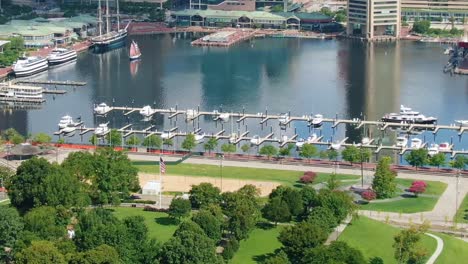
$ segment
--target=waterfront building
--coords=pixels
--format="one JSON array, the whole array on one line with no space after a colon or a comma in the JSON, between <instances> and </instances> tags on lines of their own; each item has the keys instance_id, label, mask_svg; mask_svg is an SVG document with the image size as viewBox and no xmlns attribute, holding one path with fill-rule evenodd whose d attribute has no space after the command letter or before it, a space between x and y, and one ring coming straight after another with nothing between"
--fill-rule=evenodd
<instances>
[{"instance_id":1,"label":"waterfront building","mask_svg":"<svg viewBox=\"0 0 468 264\"><path fill-rule=\"evenodd\" d=\"M429 20L435 22L442 22L446 23L450 22L451 17L453 17L456 23L463 23L464 19L468 16L468 0L446 0L442 1L438 0L401 0L402 12L402 16L406 18L409 21L414 21L420 19Z\"/></svg>"},{"instance_id":2,"label":"waterfront building","mask_svg":"<svg viewBox=\"0 0 468 264\"><path fill-rule=\"evenodd\" d=\"M190 9L207 10L239 11L248 11L265 10L266 8L270 8L274 6L279 6L283 7L283 11L287 11L287 0L189 0L189 5Z\"/></svg>"},{"instance_id":3,"label":"waterfront building","mask_svg":"<svg viewBox=\"0 0 468 264\"><path fill-rule=\"evenodd\" d=\"M380 38L397 37L399 36L400 28L400 0L348 0L348 10L347 33L350 36L356 36L371 40Z\"/></svg>"},{"instance_id":4,"label":"waterfront building","mask_svg":"<svg viewBox=\"0 0 468 264\"><path fill-rule=\"evenodd\" d=\"M282 12L274 13L259 11L248 12L238 11L203 10L183 10L170 13L177 26L198 26L221 27L263 28L282 29L294 29L311 30L325 32L332 32L341 30L342 28L340 24L334 22L331 17L318 13L302 13Z\"/></svg>"}]
</instances>

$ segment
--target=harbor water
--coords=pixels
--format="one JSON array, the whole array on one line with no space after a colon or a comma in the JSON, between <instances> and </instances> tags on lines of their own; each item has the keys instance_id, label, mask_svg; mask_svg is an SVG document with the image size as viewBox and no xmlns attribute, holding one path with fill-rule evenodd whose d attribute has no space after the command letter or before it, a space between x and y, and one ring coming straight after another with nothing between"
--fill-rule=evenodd
<instances>
[{"instance_id":1,"label":"harbor water","mask_svg":"<svg viewBox=\"0 0 468 264\"><path fill-rule=\"evenodd\" d=\"M250 130L249 136L275 133L274 137L297 134L304 139L312 132L323 135L325 140L335 140L349 137L348 142L358 142L365 135L381 139L384 144L392 144L396 136L395 132L382 133L376 129L368 128L357 130L350 126L341 125L335 130L328 125L319 131L310 131L305 123L293 123L285 130L280 130L277 120L272 120L261 127L258 119L239 124L230 121L223 124L213 122L210 117L201 117L199 122L186 123L182 117L175 121L170 121L166 116L158 115L150 121L143 121L138 112L126 117L120 112L115 112L104 118L93 116L93 105L105 101L108 105L141 107L147 105L157 108L195 109L199 106L201 110L245 111L251 113L266 112L276 114L287 112L297 116L321 113L326 117L380 119L385 113L398 112L401 103L427 115L439 117L439 124L450 124L459 119L468 119L468 78L464 76L452 76L441 72L448 56L443 55L444 45L418 42L365 43L345 40L330 40L259 38L227 48L209 47L194 47L189 44L196 37L189 34L179 33L130 37L138 43L142 53L141 61L130 62L128 56L128 46L102 54L86 52L79 55L76 63L63 66L34 77L38 79L85 81L85 86L73 88L59 88L69 91L64 95L46 95L47 102L35 109L7 106L0 112L0 130L13 127L23 134L42 132L53 134L62 115L68 114L75 118L80 117L86 127L94 127L103 122L110 122L110 127L117 128L132 122L135 129L148 127L151 122L159 130L177 126L180 131L192 131L200 126L205 133L215 133L223 127L227 133ZM442 131L435 137L427 132L417 136L429 142L440 142L453 140L457 149L468 149L468 134L459 139L456 132ZM88 143L88 137L73 136L66 141Z\"/></svg>"}]
</instances>

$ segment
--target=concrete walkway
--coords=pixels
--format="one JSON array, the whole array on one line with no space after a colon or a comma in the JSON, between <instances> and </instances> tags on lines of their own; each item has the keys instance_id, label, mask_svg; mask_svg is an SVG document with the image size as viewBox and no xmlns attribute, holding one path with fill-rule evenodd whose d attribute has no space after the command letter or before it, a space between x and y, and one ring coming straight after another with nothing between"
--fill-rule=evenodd
<instances>
[{"instance_id":1,"label":"concrete walkway","mask_svg":"<svg viewBox=\"0 0 468 264\"><path fill-rule=\"evenodd\" d=\"M436 239L437 243L437 247L435 251L426 263L427 264L434 264L437 259L442 252L443 250L444 244L443 240L439 237L429 233L424 233L427 235L435 239Z\"/></svg>"}]
</instances>

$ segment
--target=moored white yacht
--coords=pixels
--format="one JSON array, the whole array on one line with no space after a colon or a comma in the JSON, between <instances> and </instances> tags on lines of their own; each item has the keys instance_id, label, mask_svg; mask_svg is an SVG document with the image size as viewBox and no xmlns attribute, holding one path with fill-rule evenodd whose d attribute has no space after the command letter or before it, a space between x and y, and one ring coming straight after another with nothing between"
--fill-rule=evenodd
<instances>
[{"instance_id":1,"label":"moored white yacht","mask_svg":"<svg viewBox=\"0 0 468 264\"><path fill-rule=\"evenodd\" d=\"M331 148L331 149L335 150L339 150L341 147L341 142L339 141L334 141L336 142L332 142L330 146Z\"/></svg>"},{"instance_id":2,"label":"moored white yacht","mask_svg":"<svg viewBox=\"0 0 468 264\"><path fill-rule=\"evenodd\" d=\"M361 144L362 145L369 145L371 143L371 139L368 137L364 137L363 139L362 137Z\"/></svg>"},{"instance_id":3,"label":"moored white yacht","mask_svg":"<svg viewBox=\"0 0 468 264\"><path fill-rule=\"evenodd\" d=\"M163 139L169 139L173 137L174 135L171 131L167 130L166 130L162 132L161 137Z\"/></svg>"},{"instance_id":4,"label":"moored white yacht","mask_svg":"<svg viewBox=\"0 0 468 264\"><path fill-rule=\"evenodd\" d=\"M258 145L261 141L261 139L259 135L255 135L251 138L250 143L254 145Z\"/></svg>"},{"instance_id":5,"label":"moored white yacht","mask_svg":"<svg viewBox=\"0 0 468 264\"><path fill-rule=\"evenodd\" d=\"M196 110L192 109L188 109L187 111L186 109L186 119L189 120L193 120L196 116Z\"/></svg>"},{"instance_id":6,"label":"moored white yacht","mask_svg":"<svg viewBox=\"0 0 468 264\"><path fill-rule=\"evenodd\" d=\"M421 139L417 138L412 138L410 142L410 148L415 149L419 149L421 148L423 143Z\"/></svg>"},{"instance_id":7,"label":"moored white yacht","mask_svg":"<svg viewBox=\"0 0 468 264\"><path fill-rule=\"evenodd\" d=\"M455 122L461 126L466 127L468 127L468 120L456 120Z\"/></svg>"},{"instance_id":8,"label":"moored white yacht","mask_svg":"<svg viewBox=\"0 0 468 264\"><path fill-rule=\"evenodd\" d=\"M323 122L323 115L319 114L315 114L312 118L310 122L310 125L314 127L318 127L322 126Z\"/></svg>"},{"instance_id":9,"label":"moored white yacht","mask_svg":"<svg viewBox=\"0 0 468 264\"><path fill-rule=\"evenodd\" d=\"M77 126L71 125L70 125L60 130L65 134L68 134L68 136L71 136L71 133L75 132L77 128L75 127Z\"/></svg>"},{"instance_id":10,"label":"moored white yacht","mask_svg":"<svg viewBox=\"0 0 468 264\"><path fill-rule=\"evenodd\" d=\"M296 142L295 144L297 148L302 148L302 146L306 143L304 139L303 138L299 138Z\"/></svg>"},{"instance_id":11,"label":"moored white yacht","mask_svg":"<svg viewBox=\"0 0 468 264\"><path fill-rule=\"evenodd\" d=\"M100 103L100 104L94 107L94 113L99 115L103 115L110 111L111 109L111 107L104 103Z\"/></svg>"},{"instance_id":12,"label":"moored white yacht","mask_svg":"<svg viewBox=\"0 0 468 264\"><path fill-rule=\"evenodd\" d=\"M23 56L19 58L16 62L13 67L13 71L16 77L21 77L33 75L40 72L44 71L48 69L48 64L46 59L38 56L34 56L26 57L24 54Z\"/></svg>"},{"instance_id":13,"label":"moored white yacht","mask_svg":"<svg viewBox=\"0 0 468 264\"><path fill-rule=\"evenodd\" d=\"M287 113L282 113L280 114L278 119L281 126L284 126L289 122L290 118L289 114Z\"/></svg>"},{"instance_id":14,"label":"moored white yacht","mask_svg":"<svg viewBox=\"0 0 468 264\"><path fill-rule=\"evenodd\" d=\"M407 146L408 141L407 137L404 136L400 136L396 138L396 145L397 147L401 147L402 148Z\"/></svg>"},{"instance_id":15,"label":"moored white yacht","mask_svg":"<svg viewBox=\"0 0 468 264\"><path fill-rule=\"evenodd\" d=\"M319 138L316 133L314 133L306 139L306 143L309 144L317 142Z\"/></svg>"},{"instance_id":16,"label":"moored white yacht","mask_svg":"<svg viewBox=\"0 0 468 264\"><path fill-rule=\"evenodd\" d=\"M439 151L451 151L451 147L452 148L450 144L447 142L442 142L444 143L440 143L439 146Z\"/></svg>"},{"instance_id":17,"label":"moored white yacht","mask_svg":"<svg viewBox=\"0 0 468 264\"><path fill-rule=\"evenodd\" d=\"M439 153L439 145L434 143L430 145L428 149L428 155L432 157L433 156Z\"/></svg>"},{"instance_id":18,"label":"moored white yacht","mask_svg":"<svg viewBox=\"0 0 468 264\"><path fill-rule=\"evenodd\" d=\"M384 115L381 120L384 122L398 123L421 124L433 124L437 122L437 118L433 117L427 117L424 115L416 111L414 111L410 108L402 105L400 107L400 113L392 113Z\"/></svg>"},{"instance_id":19,"label":"moored white yacht","mask_svg":"<svg viewBox=\"0 0 468 264\"><path fill-rule=\"evenodd\" d=\"M238 135L235 133L231 133L230 137L229 138L229 143L234 144L235 144L238 138Z\"/></svg>"},{"instance_id":20,"label":"moored white yacht","mask_svg":"<svg viewBox=\"0 0 468 264\"><path fill-rule=\"evenodd\" d=\"M146 105L148 106L144 106L139 112L142 116L148 118L146 117L151 117L156 112L155 110L150 107L152 106Z\"/></svg>"},{"instance_id":21,"label":"moored white yacht","mask_svg":"<svg viewBox=\"0 0 468 264\"><path fill-rule=\"evenodd\" d=\"M47 58L49 65L56 65L71 61L76 59L77 58L77 54L75 50L71 49L61 48L54 48L51 52L47 57Z\"/></svg>"},{"instance_id":22,"label":"moored white yacht","mask_svg":"<svg viewBox=\"0 0 468 264\"><path fill-rule=\"evenodd\" d=\"M73 119L71 116L67 115L66 115L64 116L60 119L60 120L58 124L59 129L63 129L70 125L74 124Z\"/></svg>"},{"instance_id":23,"label":"moored white yacht","mask_svg":"<svg viewBox=\"0 0 468 264\"><path fill-rule=\"evenodd\" d=\"M204 133L200 131L196 133L195 132L194 136L196 143L200 143L204 141L205 133Z\"/></svg>"},{"instance_id":24,"label":"moored white yacht","mask_svg":"<svg viewBox=\"0 0 468 264\"><path fill-rule=\"evenodd\" d=\"M107 123L101 123L103 124L99 124L97 128L96 128L94 132L96 136L103 136L110 132L110 128L109 130L108 125Z\"/></svg>"}]
</instances>

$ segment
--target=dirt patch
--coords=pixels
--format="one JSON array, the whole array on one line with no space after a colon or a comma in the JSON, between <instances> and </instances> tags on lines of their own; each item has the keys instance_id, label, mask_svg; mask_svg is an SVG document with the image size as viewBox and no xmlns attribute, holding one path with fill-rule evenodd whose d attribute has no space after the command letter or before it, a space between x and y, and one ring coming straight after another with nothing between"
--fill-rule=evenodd
<instances>
[{"instance_id":1,"label":"dirt patch","mask_svg":"<svg viewBox=\"0 0 468 264\"><path fill-rule=\"evenodd\" d=\"M191 188L192 185L197 185L201 183L206 182L210 183L223 190L221 192L235 191L248 184L256 186L260 191L260 196L266 196L270 194L273 189L280 185L280 183L274 182L261 181L249 180L240 180L228 178L223 178L222 183L222 189L221 187L221 179L212 177L195 177L191 176L169 175L163 175L163 191L167 192L171 191L188 192ZM159 175L143 173L139 173L139 178L140 186L144 187L146 183L151 180L159 180Z\"/></svg>"}]
</instances>

